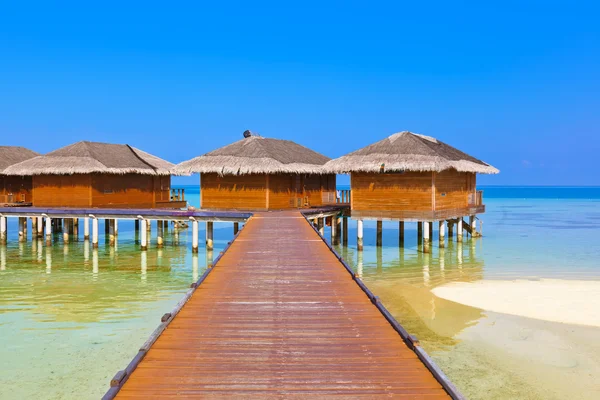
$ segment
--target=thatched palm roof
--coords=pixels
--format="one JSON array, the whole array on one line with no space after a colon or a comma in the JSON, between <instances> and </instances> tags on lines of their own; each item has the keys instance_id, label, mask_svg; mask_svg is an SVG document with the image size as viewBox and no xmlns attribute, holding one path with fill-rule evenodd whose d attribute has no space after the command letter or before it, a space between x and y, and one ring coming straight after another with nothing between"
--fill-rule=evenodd
<instances>
[{"instance_id":1,"label":"thatched palm roof","mask_svg":"<svg viewBox=\"0 0 600 400\"><path fill-rule=\"evenodd\" d=\"M171 169L174 165L157 157L127 145L99 143L95 142L81 141L54 151L44 155L35 157L11 166L5 169L4 173L8 175L62 175L95 173L122 174L132 173L148 175L172 175Z\"/></svg>"},{"instance_id":2,"label":"thatched palm roof","mask_svg":"<svg viewBox=\"0 0 600 400\"><path fill-rule=\"evenodd\" d=\"M323 173L322 166L331 159L316 152L289 140L284 140L264 138L246 131L244 139L190 160L183 162L176 166L176 171L183 174L198 173L217 173L221 175L230 175L288 173Z\"/></svg>"},{"instance_id":3,"label":"thatched palm roof","mask_svg":"<svg viewBox=\"0 0 600 400\"><path fill-rule=\"evenodd\" d=\"M2 171L10 166L32 158L40 155L38 153L23 147L13 146L0 146L0 173L4 173Z\"/></svg>"},{"instance_id":4,"label":"thatched palm roof","mask_svg":"<svg viewBox=\"0 0 600 400\"><path fill-rule=\"evenodd\" d=\"M452 169L462 172L468 172L490 174L497 174L499 170L490 165L467 154L434 138L405 131L391 135L385 139L341 157L330 161L323 167L328 173L368 172L393 171L440 171Z\"/></svg>"}]
</instances>

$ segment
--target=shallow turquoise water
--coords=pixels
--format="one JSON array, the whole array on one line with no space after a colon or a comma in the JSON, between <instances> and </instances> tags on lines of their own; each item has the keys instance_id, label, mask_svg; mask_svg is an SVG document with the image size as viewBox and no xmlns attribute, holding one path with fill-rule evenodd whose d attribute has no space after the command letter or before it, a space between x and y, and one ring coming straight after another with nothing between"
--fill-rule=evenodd
<instances>
[{"instance_id":1,"label":"shallow turquoise water","mask_svg":"<svg viewBox=\"0 0 600 400\"><path fill-rule=\"evenodd\" d=\"M431 255L417 251L416 224L407 223L404 249L398 246L398 223L384 222L383 248L375 248L376 222L365 222L365 249L361 255L356 250L356 222L350 222L349 248L336 248L405 328L420 339L423 346L467 397L473 399L554 399L565 398L600 399L600 385L596 378L600 372L600 329L544 321L489 312L438 298L431 293L432 288L452 282L473 282L482 280L545 279L600 280L600 246L596 243L600 230L600 199L547 199L490 198L485 200L487 211L482 217L484 238L465 240L462 245L449 241L443 250L434 241ZM331 235L328 228L324 235ZM437 238L436 226L433 238Z\"/></svg>"},{"instance_id":2,"label":"shallow turquoise water","mask_svg":"<svg viewBox=\"0 0 600 400\"><path fill-rule=\"evenodd\" d=\"M147 252L141 252L133 234L133 222L120 222L117 246L112 248L100 236L100 248L96 251L91 250L88 243L80 242L63 245L60 235L56 237L53 247L46 247L42 241L19 243L15 234L17 230L15 221L11 221L9 228L9 246L0 248L0 351L0 399L42 398L63 399L99 398L107 390L109 381L116 372L126 366L149 335L158 325L163 314L170 311L189 287L203 272L206 266L232 237L232 224L215 224L215 251L208 254L201 248L197 257L191 253L191 233L185 230L176 235L171 231L165 238L165 246L161 250L152 245Z\"/></svg>"}]
</instances>

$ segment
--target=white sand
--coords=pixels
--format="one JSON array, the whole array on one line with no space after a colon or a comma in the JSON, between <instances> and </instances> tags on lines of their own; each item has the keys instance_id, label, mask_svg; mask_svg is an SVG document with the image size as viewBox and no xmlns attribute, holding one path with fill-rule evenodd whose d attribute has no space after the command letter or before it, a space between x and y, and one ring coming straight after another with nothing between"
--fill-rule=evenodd
<instances>
[{"instance_id":1,"label":"white sand","mask_svg":"<svg viewBox=\"0 0 600 400\"><path fill-rule=\"evenodd\" d=\"M431 291L437 296L441 298L484 310L550 321L572 324L600 327L600 281L587 281L543 279L539 280L524 280L506 281L484 280L471 283L457 282L435 288Z\"/></svg>"}]
</instances>

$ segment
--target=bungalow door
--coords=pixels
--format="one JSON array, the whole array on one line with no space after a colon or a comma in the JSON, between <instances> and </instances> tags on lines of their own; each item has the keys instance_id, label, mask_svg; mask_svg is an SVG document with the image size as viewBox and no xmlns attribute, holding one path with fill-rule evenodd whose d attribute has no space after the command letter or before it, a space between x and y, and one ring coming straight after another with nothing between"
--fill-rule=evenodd
<instances>
[{"instance_id":1,"label":"bungalow door","mask_svg":"<svg viewBox=\"0 0 600 400\"><path fill-rule=\"evenodd\" d=\"M302 182L302 178L300 175L292 176L292 198L294 198L290 201L294 203L293 208L301 208L304 203L304 192Z\"/></svg>"}]
</instances>

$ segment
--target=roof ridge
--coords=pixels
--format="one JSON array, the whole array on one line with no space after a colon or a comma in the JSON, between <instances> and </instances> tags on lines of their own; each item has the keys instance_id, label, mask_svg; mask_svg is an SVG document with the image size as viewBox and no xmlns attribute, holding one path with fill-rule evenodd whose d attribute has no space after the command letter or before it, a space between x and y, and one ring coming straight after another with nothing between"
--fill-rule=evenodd
<instances>
[{"instance_id":1,"label":"roof ridge","mask_svg":"<svg viewBox=\"0 0 600 400\"><path fill-rule=\"evenodd\" d=\"M147 165L156 172L158 169L158 168L152 165L139 155L131 145L125 144L126 147L133 153L135 157L145 164Z\"/></svg>"}]
</instances>

